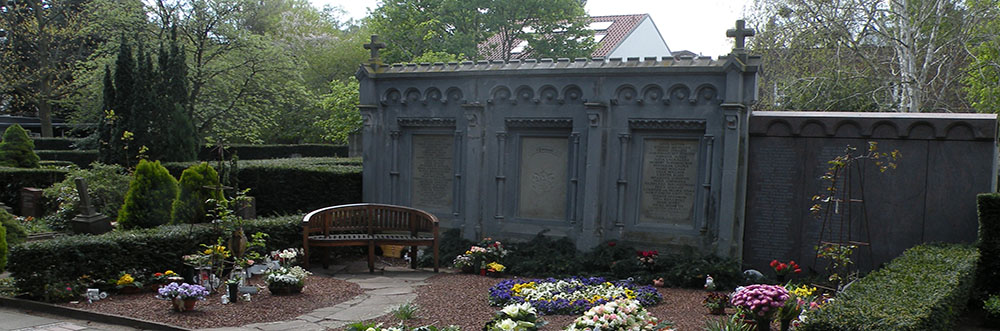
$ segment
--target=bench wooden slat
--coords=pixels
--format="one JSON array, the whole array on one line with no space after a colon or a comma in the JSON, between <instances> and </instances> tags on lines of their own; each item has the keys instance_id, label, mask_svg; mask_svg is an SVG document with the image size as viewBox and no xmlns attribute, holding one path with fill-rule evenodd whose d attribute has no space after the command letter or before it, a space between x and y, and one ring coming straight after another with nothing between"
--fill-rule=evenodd
<instances>
[{"instance_id":1,"label":"bench wooden slat","mask_svg":"<svg viewBox=\"0 0 1000 331\"><path fill-rule=\"evenodd\" d=\"M431 246L434 254L434 271L438 273L439 267L438 255L439 247L439 238L438 220L433 214L417 209L400 206L364 203L327 207L312 211L303 218L303 240L305 265L308 269L309 261L309 247L356 246L368 246L368 261L370 272L374 272L374 245L393 244L411 246L411 252L416 253L416 246ZM416 267L416 259L411 259L412 268Z\"/></svg>"}]
</instances>

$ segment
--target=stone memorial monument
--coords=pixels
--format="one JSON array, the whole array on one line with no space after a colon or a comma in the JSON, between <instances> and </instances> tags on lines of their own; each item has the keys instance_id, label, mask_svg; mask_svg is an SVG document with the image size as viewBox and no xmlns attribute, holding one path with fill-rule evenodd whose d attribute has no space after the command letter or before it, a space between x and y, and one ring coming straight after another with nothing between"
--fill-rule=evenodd
<instances>
[{"instance_id":1,"label":"stone memorial monument","mask_svg":"<svg viewBox=\"0 0 1000 331\"><path fill-rule=\"evenodd\" d=\"M384 65L377 54L385 45L372 36L370 61L359 69L362 127L364 201L412 206L437 214L443 228L459 228L467 239L494 237L524 241L539 233L570 238L583 250L606 240L624 240L643 248L684 249L744 260L745 264L765 271L771 259L811 262L822 229L809 213L809 199L818 192L826 162L849 145L863 147L876 140L883 151L898 149L903 155L899 169L888 175L864 172L851 187L864 188L864 204L850 204L851 215L864 215L865 231L848 221L848 229L869 245L868 267L889 260L916 243L932 241L967 242L974 240L977 226L975 194L994 191L997 183L997 115L782 112L749 112L756 96L760 59L745 52L745 38L754 34L740 21L726 35L736 39L732 53L719 57L555 59L406 64Z\"/></svg>"},{"instance_id":2,"label":"stone memorial monument","mask_svg":"<svg viewBox=\"0 0 1000 331\"><path fill-rule=\"evenodd\" d=\"M89 196L89 193L86 181L81 178L75 178L74 181L77 188L80 199L80 203L79 208L81 213L70 222L74 233L100 234L111 231L112 228L108 217L95 211Z\"/></svg>"},{"instance_id":3,"label":"stone memorial monument","mask_svg":"<svg viewBox=\"0 0 1000 331\"><path fill-rule=\"evenodd\" d=\"M445 228L459 228L468 239L490 236L525 240L545 230L547 235L572 237L579 248L588 248L606 240L627 240L641 246L688 248L738 258L742 247L743 200L748 109L755 99L758 58L745 53L742 40L753 32L739 25L728 33L738 41L732 53L717 59L706 57L518 60L384 65L377 54L385 46L374 37L365 47L371 50L371 60L358 71L361 95L364 201L412 206L435 213Z\"/></svg>"}]
</instances>

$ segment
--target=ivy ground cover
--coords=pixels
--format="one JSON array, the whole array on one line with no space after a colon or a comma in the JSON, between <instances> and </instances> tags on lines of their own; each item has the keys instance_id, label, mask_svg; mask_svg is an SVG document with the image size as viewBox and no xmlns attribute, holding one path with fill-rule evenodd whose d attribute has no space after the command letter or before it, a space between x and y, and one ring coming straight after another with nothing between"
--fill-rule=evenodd
<instances>
[{"instance_id":1,"label":"ivy ground cover","mask_svg":"<svg viewBox=\"0 0 1000 331\"><path fill-rule=\"evenodd\" d=\"M563 279L548 278L544 279L511 279L502 281L489 289L489 303L494 306L502 306L514 303L529 303L537 309L540 314L581 314L594 306L620 299L630 299L637 300L643 306L655 305L663 300L661 296L653 286L640 286L626 280L611 282L601 277L574 277Z\"/></svg>"}]
</instances>

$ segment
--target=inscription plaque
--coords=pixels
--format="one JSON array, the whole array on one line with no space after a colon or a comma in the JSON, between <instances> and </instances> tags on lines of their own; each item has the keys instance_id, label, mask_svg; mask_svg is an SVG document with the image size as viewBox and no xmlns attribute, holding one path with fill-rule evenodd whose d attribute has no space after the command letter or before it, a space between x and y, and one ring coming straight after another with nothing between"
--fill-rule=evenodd
<instances>
[{"instance_id":1,"label":"inscription plaque","mask_svg":"<svg viewBox=\"0 0 1000 331\"><path fill-rule=\"evenodd\" d=\"M567 169L568 165L568 142L566 138L550 137L523 137L521 141L521 150L518 199L518 215L523 218L561 220L566 218Z\"/></svg>"},{"instance_id":2,"label":"inscription plaque","mask_svg":"<svg viewBox=\"0 0 1000 331\"><path fill-rule=\"evenodd\" d=\"M796 183L804 170L793 144L789 141L768 141L753 151L757 157L753 159L753 172L748 197L756 208L747 212L748 221L744 244L749 248L747 256L752 262L765 264L771 260L797 256L792 243L799 243L799 233L793 227L793 222L804 214L795 201L798 196ZM812 219L808 216L806 222Z\"/></svg>"},{"instance_id":3,"label":"inscription plaque","mask_svg":"<svg viewBox=\"0 0 1000 331\"><path fill-rule=\"evenodd\" d=\"M453 136L449 135L412 135L412 162L411 205L417 208L433 210L450 210L453 200L454 161Z\"/></svg>"},{"instance_id":4,"label":"inscription plaque","mask_svg":"<svg viewBox=\"0 0 1000 331\"><path fill-rule=\"evenodd\" d=\"M697 160L699 141L688 139L645 139L643 145L643 162L641 180L640 208L639 223L686 225L693 226L693 209L696 195L697 175Z\"/></svg>"}]
</instances>

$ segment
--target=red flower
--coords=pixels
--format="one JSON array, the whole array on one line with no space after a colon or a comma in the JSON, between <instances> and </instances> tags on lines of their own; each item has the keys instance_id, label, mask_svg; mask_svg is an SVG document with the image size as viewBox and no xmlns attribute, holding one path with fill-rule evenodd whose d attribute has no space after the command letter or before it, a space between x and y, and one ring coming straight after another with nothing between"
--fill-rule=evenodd
<instances>
[{"instance_id":1,"label":"red flower","mask_svg":"<svg viewBox=\"0 0 1000 331\"><path fill-rule=\"evenodd\" d=\"M779 261L777 260L772 260L769 265L773 268L776 268L779 263Z\"/></svg>"},{"instance_id":2,"label":"red flower","mask_svg":"<svg viewBox=\"0 0 1000 331\"><path fill-rule=\"evenodd\" d=\"M616 244L617 243L613 241L609 241L611 242L608 242L608 246L610 247L614 247Z\"/></svg>"},{"instance_id":3,"label":"red flower","mask_svg":"<svg viewBox=\"0 0 1000 331\"><path fill-rule=\"evenodd\" d=\"M799 274L797 273L801 273L802 270L798 268L796 268L795 270L794 268L794 273Z\"/></svg>"}]
</instances>

